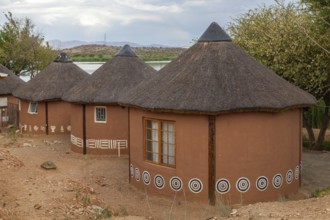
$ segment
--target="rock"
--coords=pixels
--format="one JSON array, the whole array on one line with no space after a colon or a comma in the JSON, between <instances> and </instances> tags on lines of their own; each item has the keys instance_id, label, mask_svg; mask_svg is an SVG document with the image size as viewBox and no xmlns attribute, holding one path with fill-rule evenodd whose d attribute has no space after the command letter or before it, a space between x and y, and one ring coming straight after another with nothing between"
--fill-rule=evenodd
<instances>
[{"instance_id":1,"label":"rock","mask_svg":"<svg viewBox=\"0 0 330 220\"><path fill-rule=\"evenodd\" d=\"M95 205L92 205L93 210L97 213L102 213L103 209L103 208L100 207Z\"/></svg>"},{"instance_id":2,"label":"rock","mask_svg":"<svg viewBox=\"0 0 330 220\"><path fill-rule=\"evenodd\" d=\"M36 209L40 209L41 207L41 205L39 204L35 204L34 207Z\"/></svg>"},{"instance_id":3,"label":"rock","mask_svg":"<svg viewBox=\"0 0 330 220\"><path fill-rule=\"evenodd\" d=\"M32 144L30 143L23 143L23 147L32 147Z\"/></svg>"},{"instance_id":4,"label":"rock","mask_svg":"<svg viewBox=\"0 0 330 220\"><path fill-rule=\"evenodd\" d=\"M238 213L237 209L232 209L231 213L229 214L232 215L236 215Z\"/></svg>"},{"instance_id":5,"label":"rock","mask_svg":"<svg viewBox=\"0 0 330 220\"><path fill-rule=\"evenodd\" d=\"M55 169L58 167L51 161L47 161L42 164L41 165L42 168L47 169Z\"/></svg>"}]
</instances>

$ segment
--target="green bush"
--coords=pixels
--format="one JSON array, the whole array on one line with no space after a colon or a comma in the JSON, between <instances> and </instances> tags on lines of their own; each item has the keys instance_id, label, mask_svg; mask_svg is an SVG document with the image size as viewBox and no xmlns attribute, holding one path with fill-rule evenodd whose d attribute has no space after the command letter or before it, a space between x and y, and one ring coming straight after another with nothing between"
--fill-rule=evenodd
<instances>
[{"instance_id":1,"label":"green bush","mask_svg":"<svg viewBox=\"0 0 330 220\"><path fill-rule=\"evenodd\" d=\"M325 141L322 143L323 149L323 150L330 151L330 141Z\"/></svg>"},{"instance_id":2,"label":"green bush","mask_svg":"<svg viewBox=\"0 0 330 220\"><path fill-rule=\"evenodd\" d=\"M308 138L304 135L303 134L302 141L303 148L310 149L311 145L311 144Z\"/></svg>"},{"instance_id":3,"label":"green bush","mask_svg":"<svg viewBox=\"0 0 330 220\"><path fill-rule=\"evenodd\" d=\"M313 128L320 128L322 122L322 118L325 110L325 103L322 98L321 100L318 100L315 106L311 108L306 112L303 114L305 114L312 125ZM329 125L330 127L330 124Z\"/></svg>"},{"instance_id":4,"label":"green bush","mask_svg":"<svg viewBox=\"0 0 330 220\"><path fill-rule=\"evenodd\" d=\"M318 189L314 191L311 195L311 197L315 198L324 196L329 194L330 192L330 186L327 187L322 189Z\"/></svg>"}]
</instances>

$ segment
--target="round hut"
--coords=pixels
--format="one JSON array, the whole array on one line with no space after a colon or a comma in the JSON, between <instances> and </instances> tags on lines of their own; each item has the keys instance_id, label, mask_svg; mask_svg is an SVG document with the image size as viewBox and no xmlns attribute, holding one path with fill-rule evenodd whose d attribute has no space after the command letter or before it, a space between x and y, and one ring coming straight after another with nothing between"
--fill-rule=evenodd
<instances>
[{"instance_id":1,"label":"round hut","mask_svg":"<svg viewBox=\"0 0 330 220\"><path fill-rule=\"evenodd\" d=\"M9 124L18 124L18 99L12 96L13 91L20 86L24 84L24 81L17 76L11 71L1 64L0 65L0 127L6 126Z\"/></svg>"},{"instance_id":2,"label":"round hut","mask_svg":"<svg viewBox=\"0 0 330 220\"><path fill-rule=\"evenodd\" d=\"M59 57L24 85L20 87L13 92L13 96L20 98L20 111L19 115L20 119L20 128L23 133L46 134L69 134L71 130L70 119L70 103L66 103L62 99L63 94L83 79L90 75L71 62L65 53L61 53Z\"/></svg>"},{"instance_id":3,"label":"round hut","mask_svg":"<svg viewBox=\"0 0 330 220\"><path fill-rule=\"evenodd\" d=\"M302 112L304 108L316 104L313 96L284 80L271 70L264 66L233 43L230 38L217 23L212 23L200 38L197 43L187 50L161 70L150 80L140 84L120 100L121 104L130 108L130 140L130 180L133 185L149 193L174 197L181 196L188 200L203 201L214 205L217 200L225 204L247 203L277 199L281 195L286 195L297 192L300 182Z\"/></svg>"},{"instance_id":4,"label":"round hut","mask_svg":"<svg viewBox=\"0 0 330 220\"><path fill-rule=\"evenodd\" d=\"M88 79L84 80L67 92L63 98L67 101L72 103L71 112L71 124L72 128L71 133L72 150L76 152L96 154L128 154L128 135L129 131L128 122L128 108L122 107L117 104L119 97L125 94L132 88L155 74L156 70L139 59L129 45L125 45L115 56L115 57L104 64L91 75Z\"/></svg>"}]
</instances>

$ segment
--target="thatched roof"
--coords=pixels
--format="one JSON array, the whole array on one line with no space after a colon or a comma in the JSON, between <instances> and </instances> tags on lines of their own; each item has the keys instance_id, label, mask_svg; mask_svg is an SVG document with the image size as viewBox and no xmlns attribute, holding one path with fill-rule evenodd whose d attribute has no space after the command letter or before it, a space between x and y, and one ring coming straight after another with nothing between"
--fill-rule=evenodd
<instances>
[{"instance_id":1,"label":"thatched roof","mask_svg":"<svg viewBox=\"0 0 330 220\"><path fill-rule=\"evenodd\" d=\"M116 55L115 57L104 64L91 75L88 79L84 80L69 91L63 96L63 99L70 102L85 104L89 103L110 104L117 104L119 97L127 93L132 88L140 83L156 74L156 70L139 59L129 46L125 45Z\"/></svg>"},{"instance_id":2,"label":"thatched roof","mask_svg":"<svg viewBox=\"0 0 330 220\"><path fill-rule=\"evenodd\" d=\"M24 84L24 81L17 76L11 71L4 66L0 64L0 73L8 74L7 75L4 79L0 80L0 95L9 95L19 86Z\"/></svg>"},{"instance_id":3,"label":"thatched roof","mask_svg":"<svg viewBox=\"0 0 330 220\"><path fill-rule=\"evenodd\" d=\"M311 95L286 81L271 70L260 63L240 48L232 43L229 37L220 27L217 23L212 23L197 43L183 53L177 58L160 70L158 74L150 80L142 83L120 100L120 104L127 106L137 107L153 111L189 113L206 114L217 114L225 112L254 111L278 111L289 108L307 107L315 104L315 98Z\"/></svg>"},{"instance_id":4,"label":"thatched roof","mask_svg":"<svg viewBox=\"0 0 330 220\"><path fill-rule=\"evenodd\" d=\"M33 101L51 101L60 100L64 93L67 91L83 79L88 77L90 75L76 65L69 61L65 54L61 54L54 62L49 65L39 73L35 77L19 88L13 92L13 95L21 99Z\"/></svg>"}]
</instances>

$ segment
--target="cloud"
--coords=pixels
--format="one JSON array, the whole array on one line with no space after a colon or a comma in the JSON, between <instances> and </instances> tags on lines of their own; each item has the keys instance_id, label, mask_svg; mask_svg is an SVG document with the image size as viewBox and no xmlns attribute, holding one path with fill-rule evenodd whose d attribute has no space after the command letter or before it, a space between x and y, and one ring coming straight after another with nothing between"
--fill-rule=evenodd
<instances>
[{"instance_id":1,"label":"cloud","mask_svg":"<svg viewBox=\"0 0 330 220\"><path fill-rule=\"evenodd\" d=\"M157 4L157 1L156 1L151 4L152 1L149 1L151 3L146 3L148 2L144 0L118 0L114 1L116 2L120 5L121 5L141 11L154 13L156 12L179 13L183 11L183 8L180 7L180 5L173 3L168 3L162 2L162 4Z\"/></svg>"},{"instance_id":2,"label":"cloud","mask_svg":"<svg viewBox=\"0 0 330 220\"><path fill-rule=\"evenodd\" d=\"M109 36L109 41L119 41L124 40L146 44L157 43L175 45L186 45L194 38L199 37L200 35L212 21L216 21L223 26L227 24L231 18L254 8L259 4L264 3L274 3L273 0L230 0L130 0L100 0L96 1L86 0L0 0L0 11L4 12L11 11L15 17L21 18L27 17L32 19L38 29L42 31L48 40L57 38L63 40L82 40L89 41L102 40L105 33ZM0 26L5 20L4 16L0 15Z\"/></svg>"}]
</instances>

